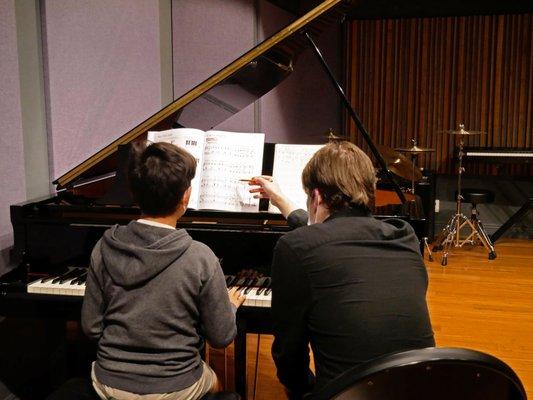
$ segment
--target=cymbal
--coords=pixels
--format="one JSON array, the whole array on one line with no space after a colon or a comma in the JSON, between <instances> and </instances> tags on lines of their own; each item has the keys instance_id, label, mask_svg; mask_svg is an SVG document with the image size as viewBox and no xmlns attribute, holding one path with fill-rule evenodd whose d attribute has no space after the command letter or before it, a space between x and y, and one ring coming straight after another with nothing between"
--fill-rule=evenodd
<instances>
[{"instance_id":1,"label":"cymbal","mask_svg":"<svg viewBox=\"0 0 533 400\"><path fill-rule=\"evenodd\" d=\"M446 133L452 135L461 135L466 136L481 135L485 135L486 133L487 132L475 131L455 131L449 130L451 131L443 131L443 133Z\"/></svg>"},{"instance_id":2,"label":"cymbal","mask_svg":"<svg viewBox=\"0 0 533 400\"><path fill-rule=\"evenodd\" d=\"M403 153L407 153L416 154L428 152L434 152L435 150L431 148L421 148L415 145L409 148L396 148L393 150Z\"/></svg>"},{"instance_id":3,"label":"cymbal","mask_svg":"<svg viewBox=\"0 0 533 400\"><path fill-rule=\"evenodd\" d=\"M333 129L331 127L323 136L329 141L327 142L344 141L349 141L349 137L345 136L341 136L335 133Z\"/></svg>"},{"instance_id":4,"label":"cymbal","mask_svg":"<svg viewBox=\"0 0 533 400\"><path fill-rule=\"evenodd\" d=\"M453 135L471 136L474 135L485 135L486 133L487 132L477 131L472 131L468 130L468 131L463 128L458 129L460 130L449 130L439 131L439 133L443 133Z\"/></svg>"},{"instance_id":5,"label":"cymbal","mask_svg":"<svg viewBox=\"0 0 533 400\"><path fill-rule=\"evenodd\" d=\"M376 146L382 156L389 170L396 175L406 180L420 181L422 178L422 174L420 170L414 166L414 164L405 156L397 152L391 148L386 146L380 145Z\"/></svg>"}]
</instances>

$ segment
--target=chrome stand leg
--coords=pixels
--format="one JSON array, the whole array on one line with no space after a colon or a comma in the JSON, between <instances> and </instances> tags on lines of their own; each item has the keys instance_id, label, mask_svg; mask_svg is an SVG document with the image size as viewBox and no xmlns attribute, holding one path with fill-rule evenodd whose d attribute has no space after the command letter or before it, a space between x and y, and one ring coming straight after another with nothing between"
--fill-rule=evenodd
<instances>
[{"instance_id":1,"label":"chrome stand leg","mask_svg":"<svg viewBox=\"0 0 533 400\"><path fill-rule=\"evenodd\" d=\"M476 218L473 222L474 228L478 237L483 245L489 252L488 258L491 260L496 259L497 255L496 256L495 248L492 242L486 232L481 222L481 221Z\"/></svg>"},{"instance_id":2,"label":"chrome stand leg","mask_svg":"<svg viewBox=\"0 0 533 400\"><path fill-rule=\"evenodd\" d=\"M450 220L440 233L436 244L437 248L443 250L443 254L441 262L441 265L446 266L447 262L448 254L450 249L454 243L454 240L456 236L459 224L460 214L455 214ZM435 245L434 248L435 251Z\"/></svg>"},{"instance_id":3,"label":"chrome stand leg","mask_svg":"<svg viewBox=\"0 0 533 400\"><path fill-rule=\"evenodd\" d=\"M428 238L426 237L423 238L424 246L428 254L428 258L431 262L433 261L433 257L432 252L429 246L428 242Z\"/></svg>"}]
</instances>

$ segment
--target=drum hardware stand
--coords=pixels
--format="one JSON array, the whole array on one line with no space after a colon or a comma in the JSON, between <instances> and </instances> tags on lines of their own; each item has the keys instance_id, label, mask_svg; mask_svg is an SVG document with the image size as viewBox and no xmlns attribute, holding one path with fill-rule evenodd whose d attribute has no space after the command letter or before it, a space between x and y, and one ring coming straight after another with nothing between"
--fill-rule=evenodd
<instances>
[{"instance_id":1,"label":"drum hardware stand","mask_svg":"<svg viewBox=\"0 0 533 400\"><path fill-rule=\"evenodd\" d=\"M429 246L428 241L428 237L423 237L424 246L426 250L428 253L428 257L429 261L433 262L434 260L432 251Z\"/></svg>"},{"instance_id":2,"label":"drum hardware stand","mask_svg":"<svg viewBox=\"0 0 533 400\"><path fill-rule=\"evenodd\" d=\"M478 239L489 252L488 259L492 260L496 258L495 248L490 240L477 216L477 209L473 207L470 219L462 213L461 208L463 198L461 193L462 175L465 170L462 163L464 146L463 137L474 134L464 130L464 124L459 124L459 131L450 131L448 133L460 136L459 142L458 165L457 193L456 204L456 212L447 223L437 238L432 251L444 250L441 262L442 267L447 265L448 255L451 247L461 247L466 244L474 244ZM472 232L466 238L462 239L460 235L462 229L468 226Z\"/></svg>"},{"instance_id":3,"label":"drum hardware stand","mask_svg":"<svg viewBox=\"0 0 533 400\"><path fill-rule=\"evenodd\" d=\"M410 190L411 194L415 194L415 171L419 153L411 152L412 172L411 186ZM417 141L414 137L411 141L412 141L413 148L417 146Z\"/></svg>"},{"instance_id":4,"label":"drum hardware stand","mask_svg":"<svg viewBox=\"0 0 533 400\"><path fill-rule=\"evenodd\" d=\"M419 153L413 152L411 154L411 161L413 165L412 168L412 172L411 187L408 191L412 194L414 195L415 193L415 171ZM424 247L426 250L428 254L428 258L432 263L433 259L434 261L432 251L429 246L427 237L423 237L422 239ZM417 146L417 142L416 139L412 139L413 148Z\"/></svg>"},{"instance_id":5,"label":"drum hardware stand","mask_svg":"<svg viewBox=\"0 0 533 400\"><path fill-rule=\"evenodd\" d=\"M411 147L407 148L395 148L396 151L403 153L410 154L411 162L412 166L411 179L411 188L406 190L413 195L415 195L415 183L417 179L416 175L418 156L425 153L434 152L434 149L426 148L422 148L418 147L416 137L411 140ZM423 237L421 240L425 250L427 251L429 261L433 261L433 256L431 248L429 246L427 237Z\"/></svg>"}]
</instances>

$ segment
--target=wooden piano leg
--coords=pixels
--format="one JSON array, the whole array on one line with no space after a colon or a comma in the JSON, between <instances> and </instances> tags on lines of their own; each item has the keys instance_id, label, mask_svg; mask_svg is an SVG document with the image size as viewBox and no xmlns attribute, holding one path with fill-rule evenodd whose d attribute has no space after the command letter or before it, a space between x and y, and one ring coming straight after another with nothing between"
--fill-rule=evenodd
<instances>
[{"instance_id":1,"label":"wooden piano leg","mask_svg":"<svg viewBox=\"0 0 533 400\"><path fill-rule=\"evenodd\" d=\"M242 400L247 400L247 356L246 321L237 317L237 333L234 342L234 361L235 391L241 396Z\"/></svg>"}]
</instances>

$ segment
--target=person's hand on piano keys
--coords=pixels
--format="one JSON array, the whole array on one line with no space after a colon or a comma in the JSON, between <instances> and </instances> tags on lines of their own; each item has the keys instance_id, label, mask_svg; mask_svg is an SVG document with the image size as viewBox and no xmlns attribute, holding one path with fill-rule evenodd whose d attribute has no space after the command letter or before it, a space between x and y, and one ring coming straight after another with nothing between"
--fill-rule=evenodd
<instances>
[{"instance_id":1,"label":"person's hand on piano keys","mask_svg":"<svg viewBox=\"0 0 533 400\"><path fill-rule=\"evenodd\" d=\"M249 191L254 194L254 198L262 199L260 198L269 199L272 204L279 209L285 218L293 211L297 208L282 192L281 189L271 176L264 175L255 177L249 180L249 185L253 186Z\"/></svg>"},{"instance_id":2,"label":"person's hand on piano keys","mask_svg":"<svg viewBox=\"0 0 533 400\"><path fill-rule=\"evenodd\" d=\"M228 292L229 298L231 303L235 305L237 309L238 308L242 305L246 298L246 296L241 292L243 291L239 290L240 288L235 287L228 290Z\"/></svg>"}]
</instances>

